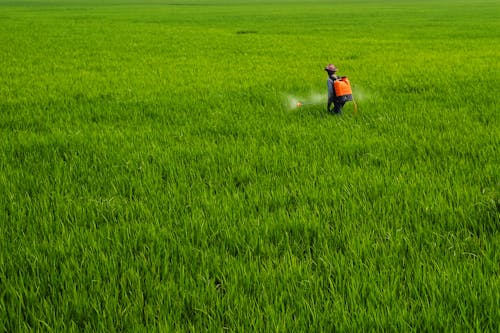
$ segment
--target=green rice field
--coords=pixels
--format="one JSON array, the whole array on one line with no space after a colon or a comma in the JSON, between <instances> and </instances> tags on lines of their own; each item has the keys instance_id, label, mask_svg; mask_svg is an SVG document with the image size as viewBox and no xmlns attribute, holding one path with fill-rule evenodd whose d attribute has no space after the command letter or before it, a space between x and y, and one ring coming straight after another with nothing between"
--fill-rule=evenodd
<instances>
[{"instance_id":1,"label":"green rice field","mask_svg":"<svg viewBox=\"0 0 500 333\"><path fill-rule=\"evenodd\" d=\"M258 0L0 0L0 332L496 332L500 331L500 4L499 0ZM347 103L341 116L326 113L327 76L323 69L330 62L351 80L355 103Z\"/></svg>"}]
</instances>

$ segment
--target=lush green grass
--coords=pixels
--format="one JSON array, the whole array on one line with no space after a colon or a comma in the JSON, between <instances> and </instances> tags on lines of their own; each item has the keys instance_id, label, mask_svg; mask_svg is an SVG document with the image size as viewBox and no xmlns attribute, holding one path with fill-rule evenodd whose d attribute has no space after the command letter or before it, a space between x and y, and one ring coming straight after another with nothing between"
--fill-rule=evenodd
<instances>
[{"instance_id":1,"label":"lush green grass","mask_svg":"<svg viewBox=\"0 0 500 333\"><path fill-rule=\"evenodd\" d=\"M499 1L251 1L44 1L0 1L0 331L231 331L438 331L498 331L500 320L500 121L498 97L500 58ZM359 107L358 117L349 104L340 118L325 114L325 103L289 110L287 98L326 93L326 77L321 68L331 61L350 77Z\"/></svg>"}]
</instances>

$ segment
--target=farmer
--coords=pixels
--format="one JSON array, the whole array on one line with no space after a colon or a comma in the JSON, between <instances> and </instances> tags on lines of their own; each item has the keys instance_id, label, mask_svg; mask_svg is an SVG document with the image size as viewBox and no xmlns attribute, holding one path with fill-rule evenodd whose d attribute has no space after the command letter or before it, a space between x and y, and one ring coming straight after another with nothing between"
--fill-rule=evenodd
<instances>
[{"instance_id":1,"label":"farmer","mask_svg":"<svg viewBox=\"0 0 500 333\"><path fill-rule=\"evenodd\" d=\"M341 115L342 109L345 103L345 100L342 100L336 97L334 87L334 83L336 80L340 80L340 77L335 74L339 70L332 64L330 64L324 68L328 75L327 83L328 91L328 95L327 112L331 112L330 108L332 103L334 104L333 113Z\"/></svg>"}]
</instances>

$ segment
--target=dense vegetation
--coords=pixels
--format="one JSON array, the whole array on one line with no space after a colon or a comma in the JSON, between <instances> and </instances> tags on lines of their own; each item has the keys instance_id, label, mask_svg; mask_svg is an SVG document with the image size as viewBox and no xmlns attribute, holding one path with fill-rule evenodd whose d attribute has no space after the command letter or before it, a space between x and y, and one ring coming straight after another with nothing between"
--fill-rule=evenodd
<instances>
[{"instance_id":1,"label":"dense vegetation","mask_svg":"<svg viewBox=\"0 0 500 333\"><path fill-rule=\"evenodd\" d=\"M497 1L259 1L41 1L0 1L0 333L31 330L63 332L78 331L311 331L417 330L422 331L498 331L500 320L500 120L498 98L500 24ZM317 101L326 91L325 65L332 62L351 80L360 113L349 103L340 117L326 114L324 101L290 109L290 99Z\"/></svg>"}]
</instances>

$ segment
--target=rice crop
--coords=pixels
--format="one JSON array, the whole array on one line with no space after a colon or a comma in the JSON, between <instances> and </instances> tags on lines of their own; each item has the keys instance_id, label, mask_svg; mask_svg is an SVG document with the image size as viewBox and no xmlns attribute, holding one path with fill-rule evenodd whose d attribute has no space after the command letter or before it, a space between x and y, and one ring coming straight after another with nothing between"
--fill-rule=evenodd
<instances>
[{"instance_id":1,"label":"rice crop","mask_svg":"<svg viewBox=\"0 0 500 333\"><path fill-rule=\"evenodd\" d=\"M500 315L500 120L498 97L500 61L500 24L497 0L352 1L302 0L236 1L220 0L22 0L0 0L0 332L45 331L49 332L186 331L276 332L389 331L499 331ZM350 79L359 111L355 115L353 103L347 103L340 117L326 113L326 75L322 68L332 62Z\"/></svg>"}]
</instances>

